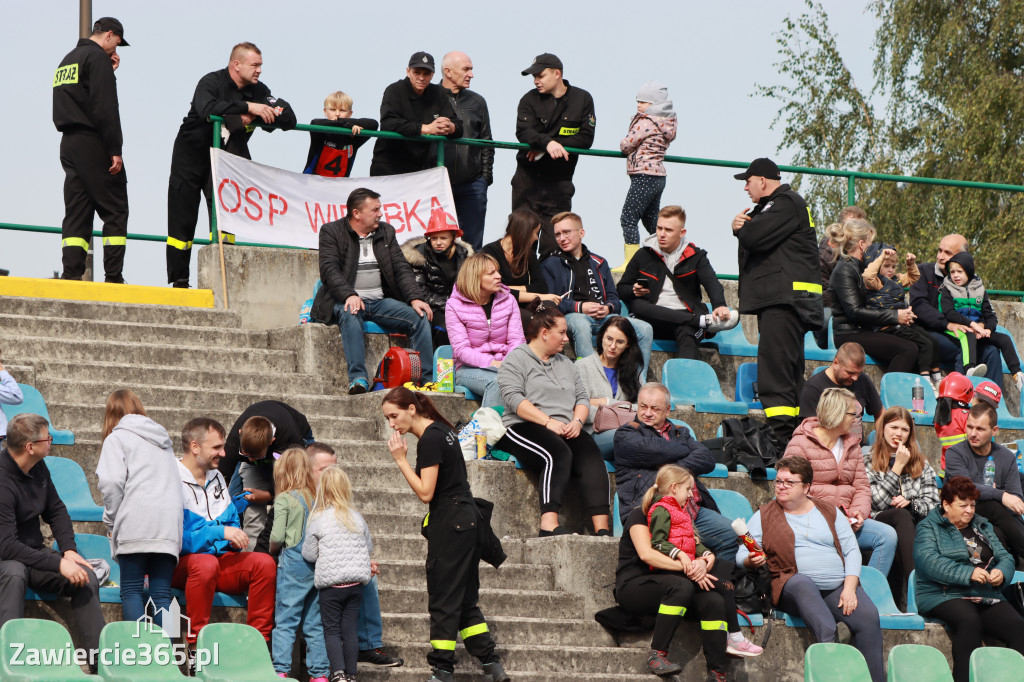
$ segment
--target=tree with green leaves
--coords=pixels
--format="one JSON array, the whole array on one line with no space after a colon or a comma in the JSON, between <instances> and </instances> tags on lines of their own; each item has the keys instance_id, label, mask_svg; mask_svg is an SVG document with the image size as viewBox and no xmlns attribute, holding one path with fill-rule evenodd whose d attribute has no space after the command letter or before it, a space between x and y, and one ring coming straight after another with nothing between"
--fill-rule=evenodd
<instances>
[{"instance_id":1,"label":"tree with green leaves","mask_svg":"<svg viewBox=\"0 0 1024 682\"><path fill-rule=\"evenodd\" d=\"M785 126L780 151L791 148L795 165L1017 185L1024 185L1024 0L875 0L868 6L880 20L875 39L874 81L867 90L856 84L839 51L823 5L807 0L807 12L796 18L787 17L777 35L780 59L776 66L784 83L757 86L757 95L777 99L781 105L772 126ZM1024 289L1024 193L857 180L857 202L879 230L879 239L931 261L940 237L953 231L965 234L988 288ZM798 178L822 229L847 202L846 179L810 175Z\"/></svg>"}]
</instances>

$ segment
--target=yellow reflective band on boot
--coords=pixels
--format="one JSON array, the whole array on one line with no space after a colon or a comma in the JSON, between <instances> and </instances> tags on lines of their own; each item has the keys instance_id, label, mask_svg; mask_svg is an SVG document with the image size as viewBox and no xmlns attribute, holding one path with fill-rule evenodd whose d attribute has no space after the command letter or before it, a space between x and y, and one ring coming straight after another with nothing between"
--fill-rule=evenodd
<instances>
[{"instance_id":1,"label":"yellow reflective band on boot","mask_svg":"<svg viewBox=\"0 0 1024 682\"><path fill-rule=\"evenodd\" d=\"M191 249L193 245L193 241L185 241L179 240L168 236L167 241L167 245L173 248L180 250L187 250Z\"/></svg>"},{"instance_id":2,"label":"yellow reflective band on boot","mask_svg":"<svg viewBox=\"0 0 1024 682\"><path fill-rule=\"evenodd\" d=\"M454 651L456 647L456 640L430 640L430 643L433 649L441 650Z\"/></svg>"},{"instance_id":3,"label":"yellow reflective band on boot","mask_svg":"<svg viewBox=\"0 0 1024 682\"><path fill-rule=\"evenodd\" d=\"M793 291L805 291L821 295L823 292L823 286L819 283L797 282L793 282Z\"/></svg>"},{"instance_id":4,"label":"yellow reflective band on boot","mask_svg":"<svg viewBox=\"0 0 1024 682\"><path fill-rule=\"evenodd\" d=\"M659 604L658 615L663 615L678 616L682 617L686 611L686 607L680 606L671 606L673 605Z\"/></svg>"},{"instance_id":5,"label":"yellow reflective band on boot","mask_svg":"<svg viewBox=\"0 0 1024 682\"><path fill-rule=\"evenodd\" d=\"M701 621L700 625L702 630L720 630L727 633L727 625L725 621L718 620L720 621Z\"/></svg>"},{"instance_id":6,"label":"yellow reflective band on boot","mask_svg":"<svg viewBox=\"0 0 1024 682\"><path fill-rule=\"evenodd\" d=\"M465 628L459 632L463 640L467 639L473 636L489 632L488 624L485 622Z\"/></svg>"},{"instance_id":7,"label":"yellow reflective band on boot","mask_svg":"<svg viewBox=\"0 0 1024 682\"><path fill-rule=\"evenodd\" d=\"M776 406L772 407L766 407L764 410L766 417L769 418L784 416L797 417L799 413L799 408L794 406Z\"/></svg>"},{"instance_id":8,"label":"yellow reflective band on boot","mask_svg":"<svg viewBox=\"0 0 1024 682\"><path fill-rule=\"evenodd\" d=\"M103 246L126 246L126 237L103 237Z\"/></svg>"},{"instance_id":9,"label":"yellow reflective band on boot","mask_svg":"<svg viewBox=\"0 0 1024 682\"><path fill-rule=\"evenodd\" d=\"M79 247L87 251L88 251L89 247L89 243L85 240L80 238L66 238L62 240L62 247Z\"/></svg>"}]
</instances>

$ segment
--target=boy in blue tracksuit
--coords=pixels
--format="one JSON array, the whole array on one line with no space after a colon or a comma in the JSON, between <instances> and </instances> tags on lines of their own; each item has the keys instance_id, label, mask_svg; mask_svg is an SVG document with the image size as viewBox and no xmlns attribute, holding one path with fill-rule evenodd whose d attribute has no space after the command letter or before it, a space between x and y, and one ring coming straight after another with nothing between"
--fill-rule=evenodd
<instances>
[{"instance_id":1,"label":"boy in blue tracksuit","mask_svg":"<svg viewBox=\"0 0 1024 682\"><path fill-rule=\"evenodd\" d=\"M585 234L581 217L567 210L552 217L554 236L561 253L543 260L542 268L549 292L564 295L558 307L565 314L568 334L578 358L587 357L595 352L592 337L608 317L621 314L622 306L607 261L589 251L582 241ZM650 358L653 335L652 325L644 321L628 318L636 333L643 358L643 376L645 377Z\"/></svg>"},{"instance_id":2,"label":"boy in blue tracksuit","mask_svg":"<svg viewBox=\"0 0 1024 682\"><path fill-rule=\"evenodd\" d=\"M239 515L228 492L228 487L217 467L224 455L225 429L219 422L208 418L195 418L184 426L181 439L184 452L177 468L182 479L183 513L182 550L171 585L185 591L190 628L187 639L192 657L197 633L208 623L214 595L218 591L230 594L248 594L248 624L260 631L268 641L272 635L275 597L276 566L272 557L266 554L240 551L248 545L248 538L241 528Z\"/></svg>"}]
</instances>

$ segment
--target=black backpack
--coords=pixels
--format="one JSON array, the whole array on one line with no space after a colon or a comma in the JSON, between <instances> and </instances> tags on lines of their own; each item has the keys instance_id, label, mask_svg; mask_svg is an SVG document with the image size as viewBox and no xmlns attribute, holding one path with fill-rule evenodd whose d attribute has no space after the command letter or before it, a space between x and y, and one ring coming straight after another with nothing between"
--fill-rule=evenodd
<instances>
[{"instance_id":1,"label":"black backpack","mask_svg":"<svg viewBox=\"0 0 1024 682\"><path fill-rule=\"evenodd\" d=\"M779 456L780 449L776 444L769 425L750 416L739 418L727 418L722 423L722 437L702 441L714 454L717 462L724 464L729 471L737 471L737 465L743 465L753 479L766 480L768 468L773 468Z\"/></svg>"}]
</instances>

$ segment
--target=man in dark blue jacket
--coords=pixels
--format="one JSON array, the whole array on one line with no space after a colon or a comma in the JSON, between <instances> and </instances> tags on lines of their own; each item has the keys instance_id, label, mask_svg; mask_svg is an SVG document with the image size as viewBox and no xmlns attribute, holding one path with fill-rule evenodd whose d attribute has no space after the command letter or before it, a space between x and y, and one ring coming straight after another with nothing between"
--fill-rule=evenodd
<instances>
[{"instance_id":1,"label":"man in dark blue jacket","mask_svg":"<svg viewBox=\"0 0 1024 682\"><path fill-rule=\"evenodd\" d=\"M542 267L549 292L564 295L558 307L565 314L568 334L578 357L587 357L595 352L592 337L608 317L621 314L621 304L606 260L590 251L582 242L585 233L581 217L574 213L566 211L553 215L552 224L560 255L543 260ZM651 325L645 321L628 318L636 333L643 358L642 376L646 377L652 347L653 333Z\"/></svg>"},{"instance_id":2,"label":"man in dark blue jacket","mask_svg":"<svg viewBox=\"0 0 1024 682\"><path fill-rule=\"evenodd\" d=\"M709 449L694 438L686 427L677 426L668 420L670 405L670 393L663 384L653 382L643 385L638 396L638 421L631 422L616 430L614 439L617 494L620 502L620 516L624 522L630 511L641 502L644 494L654 483L659 469L666 464L676 464L689 470L695 478L694 495L697 499L699 510L694 522L696 528L705 545L715 553L732 560L737 550L738 539L728 520L718 512L718 508L710 494L697 477L712 471L716 462Z\"/></svg>"}]
</instances>

